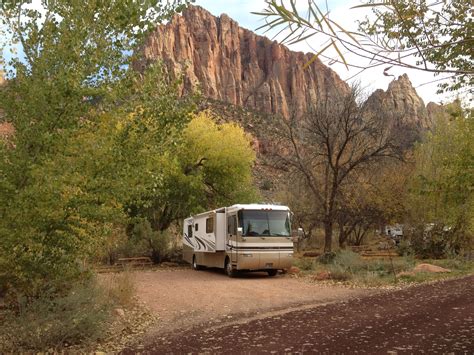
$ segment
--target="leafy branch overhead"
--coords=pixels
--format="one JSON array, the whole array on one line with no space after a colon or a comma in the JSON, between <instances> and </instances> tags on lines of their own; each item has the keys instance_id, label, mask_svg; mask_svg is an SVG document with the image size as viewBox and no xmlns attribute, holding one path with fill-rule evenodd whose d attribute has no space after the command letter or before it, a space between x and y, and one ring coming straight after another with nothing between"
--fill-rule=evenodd
<instances>
[{"instance_id":1,"label":"leafy branch overhead","mask_svg":"<svg viewBox=\"0 0 474 355\"><path fill-rule=\"evenodd\" d=\"M467 0L457 0L433 2L404 0L371 0L350 9L357 16L357 9L369 8L374 13L359 22L358 32L349 31L332 19L328 8L323 9L313 0L309 0L306 11L302 11L297 8L296 0L283 1L267 0L265 10L253 13L264 18L265 24L257 29L276 30L275 38L283 34L282 43L289 45L312 39L320 39L325 40L307 66L318 57L326 59L332 63L337 62L344 64L347 68L352 67L360 69L359 73L369 68L383 66L383 75L388 75L389 68L396 66L446 75L446 80L450 79L451 83L443 82L439 85L440 92L458 90L465 88L471 93L474 82L473 57L474 27L471 2ZM347 61L348 55L354 55L366 61L365 66ZM337 55L331 56L327 54L331 47Z\"/></svg>"}]
</instances>

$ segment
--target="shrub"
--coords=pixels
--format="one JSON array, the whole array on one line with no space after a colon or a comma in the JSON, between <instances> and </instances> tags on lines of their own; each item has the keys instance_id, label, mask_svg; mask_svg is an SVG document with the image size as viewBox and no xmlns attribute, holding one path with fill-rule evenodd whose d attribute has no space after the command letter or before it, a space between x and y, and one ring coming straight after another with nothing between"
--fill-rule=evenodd
<instances>
[{"instance_id":1,"label":"shrub","mask_svg":"<svg viewBox=\"0 0 474 355\"><path fill-rule=\"evenodd\" d=\"M42 350L61 347L66 343L71 344L76 344L80 342L97 340L104 334L110 314L112 303L105 292L94 281L89 281L83 284L76 285L65 295L56 297L46 294L39 298L26 304L20 303L20 309L16 312L10 311L0 328L0 333L3 333L5 351L12 350Z\"/></svg>"},{"instance_id":2,"label":"shrub","mask_svg":"<svg viewBox=\"0 0 474 355\"><path fill-rule=\"evenodd\" d=\"M317 261L323 264L329 264L333 262L336 256L336 253L334 252L326 252L317 258Z\"/></svg>"},{"instance_id":3,"label":"shrub","mask_svg":"<svg viewBox=\"0 0 474 355\"><path fill-rule=\"evenodd\" d=\"M397 244L396 249L398 255L403 256L413 255L414 253L414 251L409 240L405 239L403 239Z\"/></svg>"},{"instance_id":4,"label":"shrub","mask_svg":"<svg viewBox=\"0 0 474 355\"><path fill-rule=\"evenodd\" d=\"M470 245L470 239L467 233L461 228L448 228L441 224L435 224L431 225L425 224L419 224L408 230L407 235L415 254L422 258L429 258L438 259L447 257L449 255L458 255L465 248Z\"/></svg>"},{"instance_id":5,"label":"shrub","mask_svg":"<svg viewBox=\"0 0 474 355\"><path fill-rule=\"evenodd\" d=\"M301 258L295 259L294 264L294 266L298 267L300 270L307 271L313 270L314 266L314 259L312 258L307 258L303 257Z\"/></svg>"},{"instance_id":6,"label":"shrub","mask_svg":"<svg viewBox=\"0 0 474 355\"><path fill-rule=\"evenodd\" d=\"M364 268L365 264L364 260L362 259L360 255L350 250L345 250L343 249L336 253L336 255L333 261L333 265L337 265L347 270L352 273L354 273Z\"/></svg>"},{"instance_id":7,"label":"shrub","mask_svg":"<svg viewBox=\"0 0 474 355\"><path fill-rule=\"evenodd\" d=\"M149 221L145 219L142 219L137 221L133 228L131 242L141 243L145 244L150 252L152 258L155 263L160 263L163 257L169 249L170 243L170 238L169 234L165 231L153 231Z\"/></svg>"},{"instance_id":8,"label":"shrub","mask_svg":"<svg viewBox=\"0 0 474 355\"><path fill-rule=\"evenodd\" d=\"M133 297L135 293L136 289L134 281L133 276L130 271L126 270L126 271L110 275L107 280L103 283L107 295L110 300L114 303L124 306L130 305L133 301Z\"/></svg>"}]
</instances>

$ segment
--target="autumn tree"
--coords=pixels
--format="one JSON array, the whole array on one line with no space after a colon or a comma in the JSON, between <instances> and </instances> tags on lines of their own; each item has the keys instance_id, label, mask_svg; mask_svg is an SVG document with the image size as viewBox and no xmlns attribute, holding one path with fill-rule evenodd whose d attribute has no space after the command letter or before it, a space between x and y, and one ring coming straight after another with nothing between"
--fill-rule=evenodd
<instances>
[{"instance_id":1,"label":"autumn tree","mask_svg":"<svg viewBox=\"0 0 474 355\"><path fill-rule=\"evenodd\" d=\"M412 235L413 240L417 252L426 256L434 255L441 256L449 252L458 253L464 248L472 248L472 239L474 234L474 122L472 110L464 111L458 102L448 106L448 117L438 117L433 130L427 133L425 139L415 150L415 167L410 184L409 204L410 222L416 229ZM425 234L430 233L433 229L433 238L427 238Z\"/></svg>"},{"instance_id":2,"label":"autumn tree","mask_svg":"<svg viewBox=\"0 0 474 355\"><path fill-rule=\"evenodd\" d=\"M152 122L157 141L189 122L188 107L181 109L171 86L162 99L162 106L152 102L152 93L140 90L141 86L159 81L155 71L151 70L143 77L129 70L134 48L140 44L151 25L167 18L181 7L184 1L163 2L143 2L61 1L39 2L34 6L28 1L3 1L0 5L2 65L6 70L7 82L0 90L0 109L3 113L2 119L14 126L14 133L7 144L0 144L0 285L28 296L36 296L45 290L56 292L67 290L68 286L88 273L82 261L96 251L101 240L110 233L114 223L123 217L123 199L129 196L121 177L139 176L145 171L133 171L135 153L121 145L122 141L115 135L109 135L114 117L127 118L134 117L141 122L134 125L132 134L138 135L145 130L143 122ZM11 58L4 57L8 51L13 53ZM130 189L141 189L138 183ZM128 132L122 132L122 138L127 136Z\"/></svg>"},{"instance_id":3,"label":"autumn tree","mask_svg":"<svg viewBox=\"0 0 474 355\"><path fill-rule=\"evenodd\" d=\"M176 145L169 146L162 157L159 165L150 171L155 171L155 178L149 180L148 184L142 185L144 191L131 200L128 206L131 216L137 218L144 218L150 225L149 237L148 241L154 260L158 261L160 253L159 247L163 243L155 243L170 226L174 222L178 222L192 214L215 208L240 202L254 202L258 196L254 187L251 173L255 158L255 154L251 147L249 138L242 128L233 123L217 124L211 112L207 111L196 114L185 128L179 141Z\"/></svg>"},{"instance_id":4,"label":"autumn tree","mask_svg":"<svg viewBox=\"0 0 474 355\"><path fill-rule=\"evenodd\" d=\"M337 210L338 240L341 247L348 243L356 245L360 245L371 230L378 229L382 230L384 225L403 221L406 216L406 207L407 187L413 167L411 163L406 161L390 160L376 165L372 168L361 171L354 175L346 185Z\"/></svg>"},{"instance_id":5,"label":"autumn tree","mask_svg":"<svg viewBox=\"0 0 474 355\"><path fill-rule=\"evenodd\" d=\"M356 174L362 170L369 168L373 169L375 164L386 159L399 157L400 153L395 143L393 136L379 115L370 111L360 100L360 91L354 87L350 92L324 98L318 102L303 115L299 117L292 115L288 120L284 119L277 121L276 127L273 131L274 140L272 158L273 165L288 172L289 180L294 176L298 176L304 181L307 192L311 197L320 212L320 219L324 225L325 241L324 252L331 252L334 225L336 221L338 207L341 203L345 187Z\"/></svg>"}]
</instances>

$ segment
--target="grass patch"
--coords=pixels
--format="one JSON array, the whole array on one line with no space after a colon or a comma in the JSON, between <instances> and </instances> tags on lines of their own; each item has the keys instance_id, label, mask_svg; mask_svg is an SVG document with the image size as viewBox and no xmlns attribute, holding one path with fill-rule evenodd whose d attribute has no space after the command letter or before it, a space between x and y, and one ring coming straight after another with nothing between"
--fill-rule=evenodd
<instances>
[{"instance_id":1,"label":"grass patch","mask_svg":"<svg viewBox=\"0 0 474 355\"><path fill-rule=\"evenodd\" d=\"M126 307L132 304L134 296L136 289L132 274L128 269L123 272L112 274L106 279L102 283L104 289L106 293L113 303Z\"/></svg>"},{"instance_id":2,"label":"grass patch","mask_svg":"<svg viewBox=\"0 0 474 355\"><path fill-rule=\"evenodd\" d=\"M315 258L309 257L300 257L294 259L293 266L297 267L302 271L313 271L315 267Z\"/></svg>"},{"instance_id":3,"label":"grass patch","mask_svg":"<svg viewBox=\"0 0 474 355\"><path fill-rule=\"evenodd\" d=\"M349 250L339 250L334 256L331 262L327 263L318 262L313 258L301 258L296 260L295 266L298 266L305 274L314 273L329 272L332 280L374 287L392 285L402 282L406 283L430 281L435 280L466 275L474 272L474 262L460 258L436 260L416 260L413 256L409 255L400 257L384 258L376 258L364 259L358 254ZM430 273L422 272L410 275L410 271L415 267L417 263L428 263L450 269L451 273Z\"/></svg>"},{"instance_id":4,"label":"grass patch","mask_svg":"<svg viewBox=\"0 0 474 355\"><path fill-rule=\"evenodd\" d=\"M86 347L103 339L109 326L113 319L113 310L117 307L126 307L132 304L135 290L132 275L128 272L124 272L112 276L103 282L99 282L95 279L76 285L64 295L59 296L45 295L27 303L21 304L18 310L7 310L0 314L0 353L7 352L32 352L45 351L52 352L61 351L65 346L78 345Z\"/></svg>"}]
</instances>

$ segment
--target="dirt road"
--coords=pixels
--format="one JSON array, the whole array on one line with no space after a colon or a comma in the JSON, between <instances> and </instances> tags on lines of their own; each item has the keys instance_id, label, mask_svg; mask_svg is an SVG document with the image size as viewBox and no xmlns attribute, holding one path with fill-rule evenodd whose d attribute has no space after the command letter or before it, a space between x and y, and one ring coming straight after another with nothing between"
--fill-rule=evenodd
<instances>
[{"instance_id":1,"label":"dirt road","mask_svg":"<svg viewBox=\"0 0 474 355\"><path fill-rule=\"evenodd\" d=\"M244 274L236 278L229 278L220 270L209 269L200 271L194 271L189 268L185 269L171 269L167 270L145 271L135 272L133 276L140 300L152 311L160 317L159 325L155 333L167 332L189 328L196 324L219 324L280 309L299 306L306 304L319 304L372 294L373 290L354 289L305 283L285 275L270 277L265 273L252 273Z\"/></svg>"},{"instance_id":2,"label":"dirt road","mask_svg":"<svg viewBox=\"0 0 474 355\"><path fill-rule=\"evenodd\" d=\"M289 312L260 319L255 319L239 324L211 328L197 327L191 330L171 336L156 338L152 344L145 347L145 351L153 353L196 353L200 352L219 353L286 353L290 352L365 353L474 353L474 275L461 279L447 281L378 294Z\"/></svg>"}]
</instances>

